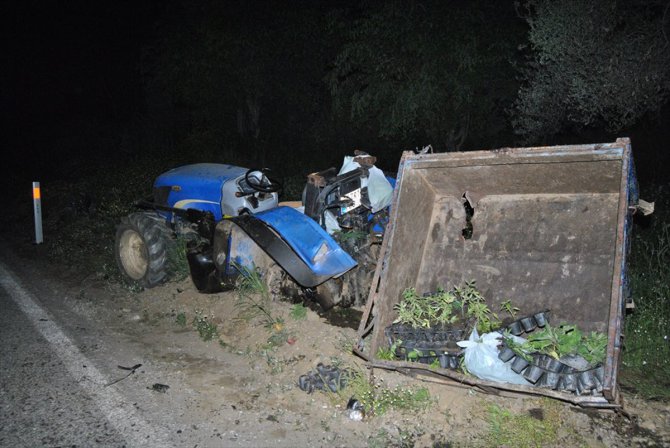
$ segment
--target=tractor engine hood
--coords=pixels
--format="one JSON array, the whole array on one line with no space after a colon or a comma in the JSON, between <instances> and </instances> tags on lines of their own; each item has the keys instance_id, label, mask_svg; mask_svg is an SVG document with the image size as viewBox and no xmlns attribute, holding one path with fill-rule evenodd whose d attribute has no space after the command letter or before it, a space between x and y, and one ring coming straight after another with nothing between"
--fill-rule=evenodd
<instances>
[{"instance_id":1,"label":"tractor engine hood","mask_svg":"<svg viewBox=\"0 0 670 448\"><path fill-rule=\"evenodd\" d=\"M239 191L238 183L244 179L247 168L227 164L201 163L178 167L164 173L158 177L154 183L154 203L160 206L181 209L195 209L212 213L216 222L220 221L225 215L235 216L241 208L255 208L242 197L237 197L235 193ZM260 202L253 211L256 212L271 208L276 206L276 194L268 194Z\"/></svg>"}]
</instances>

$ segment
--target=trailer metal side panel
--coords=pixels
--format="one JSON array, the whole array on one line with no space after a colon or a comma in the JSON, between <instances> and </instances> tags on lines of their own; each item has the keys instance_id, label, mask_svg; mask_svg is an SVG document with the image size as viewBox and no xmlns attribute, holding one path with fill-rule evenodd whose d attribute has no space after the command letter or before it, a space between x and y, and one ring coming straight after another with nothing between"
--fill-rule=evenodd
<instances>
[{"instance_id":1,"label":"trailer metal side panel","mask_svg":"<svg viewBox=\"0 0 670 448\"><path fill-rule=\"evenodd\" d=\"M586 397L529 386L516 386L494 383L494 387L528 393L554 396L583 405L610 407L618 402L617 381L625 304L626 253L629 246L631 205L637 201L637 189L629 139L619 139L613 143L418 155L406 151L402 156L390 217L378 267L359 332L361 341L356 351L378 366L393 368L395 362L381 362L374 357L379 348L386 345L384 330L397 317L394 308L406 288L413 287L420 293L435 291L438 286L449 288L473 279L493 310L498 310L503 301L510 299L523 315L550 309L552 324L568 323L577 325L584 331L597 330L608 334L603 396ZM412 369L411 363L395 363L404 370ZM454 377L454 372L437 369L445 377ZM470 379L475 382L491 388L491 383Z\"/></svg>"}]
</instances>

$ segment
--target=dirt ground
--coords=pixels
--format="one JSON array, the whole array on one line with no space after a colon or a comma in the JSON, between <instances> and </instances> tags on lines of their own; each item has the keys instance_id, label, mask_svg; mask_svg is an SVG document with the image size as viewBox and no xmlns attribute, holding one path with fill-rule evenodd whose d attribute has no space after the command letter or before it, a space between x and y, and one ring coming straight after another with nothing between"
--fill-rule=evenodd
<instances>
[{"instance_id":1,"label":"dirt ground","mask_svg":"<svg viewBox=\"0 0 670 448\"><path fill-rule=\"evenodd\" d=\"M605 447L660 446L670 444L670 410L667 404L640 400L633 396L624 396L627 415L587 410L553 400L530 397L504 397L485 394L475 389L421 381L393 372L366 369L364 361L351 354L361 309L335 310L325 314L309 308L303 318L291 315L293 303L271 302L267 311L273 318L283 320L282 324L266 327L264 314L248 320L242 318L244 307L235 291L205 296L199 294L188 279L137 293L95 277L91 277L70 287L69 293L78 310L112 329L146 350L164 376L160 382L172 386L166 397L178 387L192 399L178 407L180 412L191 413L194 421L216 428L210 446L435 446L490 446L501 442L494 437L495 423L491 409L507 410L513 415L530 416L538 420L551 419L557 428L554 441L538 441L538 446L601 446ZM407 412L392 410L381 416L367 416L361 421L352 420L346 407L349 396L345 387L339 395L319 392L308 394L297 386L298 377L314 369L318 363L354 369L386 387L428 388L432 401L426 410ZM209 341L203 341L194 327L194 320L217 325L218 334ZM532 434L519 434L520 438L532 438Z\"/></svg>"},{"instance_id":2,"label":"dirt ground","mask_svg":"<svg viewBox=\"0 0 670 448\"><path fill-rule=\"evenodd\" d=\"M601 447L670 446L670 406L666 403L645 401L624 393L625 413L588 410L554 400L525 396L494 396L473 388L433 383L378 369L369 372L363 360L350 353L362 309L334 310L327 313L308 308L303 318L291 315L293 304L279 301L269 303L268 314L283 323L266 327L267 314L244 320L244 305L236 291L210 295L198 294L189 278L137 293L95 274L84 279L77 273L52 269L43 280L52 283L68 310L111 334L120 347L132 347L132 357L117 362L144 364L136 373L114 385L126 394L137 397L139 408L162 419L173 431L177 446L254 446L402 447L511 446L578 446ZM429 406L421 411L390 410L383 415L368 415L361 421L352 420L346 407L352 392L345 387L339 394L316 391L309 394L298 388L298 378L316 368L318 363L352 369L370 377L379 387L427 388L431 398ZM496 414L522 418L517 443L510 444L499 436L501 420ZM216 325L218 334L208 341L203 340L194 326L194 320ZM538 433L531 429L533 420L553 429ZM155 383L169 385L164 395L150 388ZM105 349L88 347L96 358L104 357ZM123 371L110 370L110 375L123 375Z\"/></svg>"}]
</instances>

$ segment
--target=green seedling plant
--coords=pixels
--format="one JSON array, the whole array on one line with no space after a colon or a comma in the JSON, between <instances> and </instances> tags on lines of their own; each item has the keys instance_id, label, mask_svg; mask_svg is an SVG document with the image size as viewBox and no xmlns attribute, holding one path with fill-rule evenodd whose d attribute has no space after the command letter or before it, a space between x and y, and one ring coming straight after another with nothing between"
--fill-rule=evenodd
<instances>
[{"instance_id":1,"label":"green seedling plant","mask_svg":"<svg viewBox=\"0 0 670 448\"><path fill-rule=\"evenodd\" d=\"M509 314L513 319L517 317L516 316L519 310L519 308L512 305L511 299L507 299L501 303L500 310L501 312L505 312Z\"/></svg>"},{"instance_id":2,"label":"green seedling plant","mask_svg":"<svg viewBox=\"0 0 670 448\"><path fill-rule=\"evenodd\" d=\"M398 316L394 322L409 325L415 328L430 328L436 325L451 325L455 323L459 320L459 314L458 312L461 308L461 304L453 293L439 288L435 294L423 296L418 295L414 288L407 288L402 295L404 299L394 307Z\"/></svg>"},{"instance_id":3,"label":"green seedling plant","mask_svg":"<svg viewBox=\"0 0 670 448\"><path fill-rule=\"evenodd\" d=\"M412 362L417 362L422 355L420 351L416 349L413 349L406 353L407 360L408 360Z\"/></svg>"},{"instance_id":4,"label":"green seedling plant","mask_svg":"<svg viewBox=\"0 0 670 448\"><path fill-rule=\"evenodd\" d=\"M527 361L530 362L532 361L532 356L529 351L532 350L527 342L523 343L517 343L510 333L507 329L503 334L503 341L505 345L513 351L518 356L520 356Z\"/></svg>"},{"instance_id":5,"label":"green seedling plant","mask_svg":"<svg viewBox=\"0 0 670 448\"><path fill-rule=\"evenodd\" d=\"M408 288L402 292L403 300L394 307L398 316L393 323L400 323L412 326L414 328L429 328L431 324L429 319L428 300L424 297L419 296L414 288Z\"/></svg>"},{"instance_id":6,"label":"green seedling plant","mask_svg":"<svg viewBox=\"0 0 670 448\"><path fill-rule=\"evenodd\" d=\"M463 287L455 287L454 292L460 299L462 304L462 308L467 318L475 320L477 329L480 334L487 333L500 326L500 320L497 314L492 312L488 306L485 299L476 287L475 281L467 281Z\"/></svg>"},{"instance_id":7,"label":"green seedling plant","mask_svg":"<svg viewBox=\"0 0 670 448\"><path fill-rule=\"evenodd\" d=\"M283 319L272 314L269 306L270 296L268 288L264 281L258 269L254 266L250 267L244 266L234 263L234 267L239 271L241 275L237 285L238 298L236 305L239 310L238 314L240 318L248 321L254 319L260 319L265 327L274 331L282 331L284 322Z\"/></svg>"},{"instance_id":8,"label":"green seedling plant","mask_svg":"<svg viewBox=\"0 0 670 448\"><path fill-rule=\"evenodd\" d=\"M387 347L381 347L378 349L376 357L381 360L395 360L397 351L401 345L402 347L403 341L399 339L393 342L390 347L386 348Z\"/></svg>"},{"instance_id":9,"label":"green seedling plant","mask_svg":"<svg viewBox=\"0 0 670 448\"><path fill-rule=\"evenodd\" d=\"M461 287L454 287L451 291L447 291L442 288L438 288L436 293L423 296L419 295L414 288L408 288L402 292L402 299L394 308L398 316L393 322L409 325L415 328L431 328L439 325L447 327L462 321L471 321L476 322L477 329L481 334L492 331L500 326L499 316L490 309L481 293L477 289L474 281L468 281ZM519 310L509 300L503 303L502 309L513 315Z\"/></svg>"},{"instance_id":10,"label":"green seedling plant","mask_svg":"<svg viewBox=\"0 0 670 448\"><path fill-rule=\"evenodd\" d=\"M527 341L530 351L542 353L546 354L558 360L562 356L572 354L577 354L582 340L582 332L573 325L562 325L555 327L548 324L541 330L530 334Z\"/></svg>"},{"instance_id":11,"label":"green seedling plant","mask_svg":"<svg viewBox=\"0 0 670 448\"><path fill-rule=\"evenodd\" d=\"M447 326L455 323L458 319L457 311L462 310L462 304L457 298L453 292L446 291L442 288L438 288L437 293L429 297L429 309L431 310L431 314L430 318L435 322L442 325Z\"/></svg>"},{"instance_id":12,"label":"green seedling plant","mask_svg":"<svg viewBox=\"0 0 670 448\"><path fill-rule=\"evenodd\" d=\"M607 338L605 334L594 331L585 336L575 325L562 325L554 327L548 324L542 330L536 331L529 335L527 341L521 344L514 341L508 331L502 336L506 345L518 355L529 361L532 359L531 353L545 354L557 359L567 355L581 355L590 365L594 366L604 361L607 344Z\"/></svg>"},{"instance_id":13,"label":"green seedling plant","mask_svg":"<svg viewBox=\"0 0 670 448\"><path fill-rule=\"evenodd\" d=\"M583 337L583 341L578 350L578 354L584 358L591 365L596 365L604 361L606 355L606 351L608 339L606 334L593 331L588 335Z\"/></svg>"}]
</instances>

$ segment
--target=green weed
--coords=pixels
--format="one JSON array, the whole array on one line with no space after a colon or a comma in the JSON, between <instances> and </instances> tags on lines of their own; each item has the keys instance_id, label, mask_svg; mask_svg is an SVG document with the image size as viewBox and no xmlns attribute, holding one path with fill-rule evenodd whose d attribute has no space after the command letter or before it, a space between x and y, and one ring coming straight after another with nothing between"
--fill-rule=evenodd
<instances>
[{"instance_id":1,"label":"green weed","mask_svg":"<svg viewBox=\"0 0 670 448\"><path fill-rule=\"evenodd\" d=\"M291 308L289 313L290 317L294 320L303 320L306 318L307 314L307 307L300 303L296 304L294 304Z\"/></svg>"},{"instance_id":2,"label":"green weed","mask_svg":"<svg viewBox=\"0 0 670 448\"><path fill-rule=\"evenodd\" d=\"M397 428L398 432L397 435L390 434L387 430L382 428L374 435L368 437L367 442L368 448L386 448L390 447L397 448L412 448L416 446L416 437L424 433L420 428L416 426L408 430Z\"/></svg>"},{"instance_id":3,"label":"green weed","mask_svg":"<svg viewBox=\"0 0 670 448\"><path fill-rule=\"evenodd\" d=\"M176 315L175 322L181 327L185 327L187 322L185 313L183 312L181 312Z\"/></svg>"},{"instance_id":4,"label":"green weed","mask_svg":"<svg viewBox=\"0 0 670 448\"><path fill-rule=\"evenodd\" d=\"M543 400L543 406L530 413L516 414L495 404L488 407L488 419L490 427L486 439L486 446L512 446L520 448L542 447L555 442L560 424L560 405L549 400Z\"/></svg>"},{"instance_id":5,"label":"green weed","mask_svg":"<svg viewBox=\"0 0 670 448\"><path fill-rule=\"evenodd\" d=\"M422 387L403 387L399 386L392 388L388 387L379 379L373 382L369 381L364 372L360 370L352 372L348 380L346 388L338 393L344 398L355 397L363 406L367 416L375 415L379 416L383 415L388 411L392 409L396 410L417 412L424 410L434 402L427 389Z\"/></svg>"},{"instance_id":6,"label":"green weed","mask_svg":"<svg viewBox=\"0 0 670 448\"><path fill-rule=\"evenodd\" d=\"M397 357L396 354L398 347L402 345L403 340L395 340L391 346L387 348L383 346L378 349L376 356L377 359L384 360L396 360Z\"/></svg>"},{"instance_id":7,"label":"green weed","mask_svg":"<svg viewBox=\"0 0 670 448\"><path fill-rule=\"evenodd\" d=\"M106 160L90 160L79 165L77 180L57 181L43 185L44 207L44 232L47 237L45 241L49 259L58 264L71 266L84 275L98 273L112 283L121 283L121 275L110 275L110 270L117 270L113 251L116 227L121 217L137 211L133 203L151 192L153 180L160 174L174 167L187 163L192 156L184 153L177 154L153 153L143 151L141 155L119 158L117 162ZM201 152L204 162L207 155ZM90 203L78 199L86 198Z\"/></svg>"},{"instance_id":8,"label":"green weed","mask_svg":"<svg viewBox=\"0 0 670 448\"><path fill-rule=\"evenodd\" d=\"M349 337L343 333L339 331L339 336L333 345L337 350L343 353L352 353L356 344L355 340Z\"/></svg>"},{"instance_id":9,"label":"green weed","mask_svg":"<svg viewBox=\"0 0 670 448\"><path fill-rule=\"evenodd\" d=\"M283 345L288 340L289 335L284 327L282 322L277 321L270 327L271 333L267 340L268 345L271 347L277 347Z\"/></svg>"},{"instance_id":10,"label":"green weed","mask_svg":"<svg viewBox=\"0 0 670 448\"><path fill-rule=\"evenodd\" d=\"M210 321L207 316L203 315L201 311L196 311L196 315L193 320L192 323L193 326L199 334L200 338L204 341L208 341L212 340L216 336L218 336L218 330L217 325Z\"/></svg>"},{"instance_id":11,"label":"green weed","mask_svg":"<svg viewBox=\"0 0 670 448\"><path fill-rule=\"evenodd\" d=\"M52 229L48 223L46 231L50 237L46 239L47 253L50 261L60 264L65 263L70 266L80 268L82 272L88 273L92 271L103 273L105 264L117 266L113 259L114 227L108 221L99 219L98 217L84 216L72 221L60 222Z\"/></svg>"},{"instance_id":12,"label":"green weed","mask_svg":"<svg viewBox=\"0 0 670 448\"><path fill-rule=\"evenodd\" d=\"M657 188L648 195L656 201L656 210L646 226L635 225L631 252L629 273L635 308L626 318L624 330L625 334L622 364L622 383L644 397L653 398L670 399L670 320L670 189L666 186Z\"/></svg>"},{"instance_id":13,"label":"green weed","mask_svg":"<svg viewBox=\"0 0 670 448\"><path fill-rule=\"evenodd\" d=\"M490 310L485 299L477 289L474 281L470 281L459 287L454 287L451 291L447 291L442 288L438 288L436 293L428 295L419 295L414 288L409 288L403 291L401 301L393 307L398 316L393 322L409 325L415 328L429 328L436 325L443 325L448 326L459 322L474 321L480 334L492 331L500 326L500 320L498 315ZM508 299L503 305L502 309L513 315L519 309L512 305Z\"/></svg>"},{"instance_id":14,"label":"green weed","mask_svg":"<svg viewBox=\"0 0 670 448\"><path fill-rule=\"evenodd\" d=\"M271 372L269 373L274 374L282 373L284 369L281 360L275 356L274 352L270 349L260 350L259 355L262 356Z\"/></svg>"},{"instance_id":15,"label":"green weed","mask_svg":"<svg viewBox=\"0 0 670 448\"><path fill-rule=\"evenodd\" d=\"M170 280L175 281L180 281L186 278L190 275L190 270L187 258L187 239L182 236L177 236L171 243L168 248L167 254L169 271L170 275Z\"/></svg>"},{"instance_id":16,"label":"green weed","mask_svg":"<svg viewBox=\"0 0 670 448\"><path fill-rule=\"evenodd\" d=\"M235 264L235 268L239 271L241 275L237 285L238 298L236 304L238 311L238 317L247 321L260 318L268 329L283 323L283 320L272 315L269 302L270 302L269 292L267 286L264 282L258 269L254 267L248 267Z\"/></svg>"},{"instance_id":17,"label":"green weed","mask_svg":"<svg viewBox=\"0 0 670 448\"><path fill-rule=\"evenodd\" d=\"M237 284L238 296L246 296L255 295L259 296L261 300L265 301L269 300L270 296L268 288L261 275L259 269L254 266L250 267L245 266L235 263L233 263L234 268L241 274Z\"/></svg>"}]
</instances>

